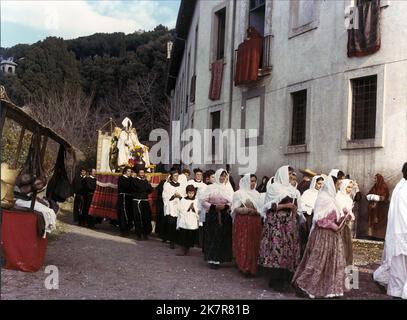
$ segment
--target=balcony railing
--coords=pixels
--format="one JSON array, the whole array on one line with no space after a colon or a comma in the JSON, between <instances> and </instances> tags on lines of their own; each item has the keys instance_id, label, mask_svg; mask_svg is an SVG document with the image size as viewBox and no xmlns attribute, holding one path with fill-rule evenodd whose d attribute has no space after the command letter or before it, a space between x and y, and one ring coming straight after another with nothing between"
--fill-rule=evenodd
<instances>
[{"instance_id":1,"label":"balcony railing","mask_svg":"<svg viewBox=\"0 0 407 320\"><path fill-rule=\"evenodd\" d=\"M271 47L272 35L268 35L268 36L263 37L263 49L261 61L261 69L265 70L263 71L269 70L270 72L272 67L271 62Z\"/></svg>"}]
</instances>

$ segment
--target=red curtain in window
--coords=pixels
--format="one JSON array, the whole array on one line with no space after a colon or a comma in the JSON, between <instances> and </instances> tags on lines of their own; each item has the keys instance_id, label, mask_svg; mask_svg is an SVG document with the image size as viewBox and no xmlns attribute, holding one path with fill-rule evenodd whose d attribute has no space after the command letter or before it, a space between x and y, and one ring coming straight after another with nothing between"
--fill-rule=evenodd
<instances>
[{"instance_id":1,"label":"red curtain in window","mask_svg":"<svg viewBox=\"0 0 407 320\"><path fill-rule=\"evenodd\" d=\"M358 19L358 29L352 29L348 30L348 48L347 53L348 57L360 57L375 53L380 49L381 42L380 37L380 0L357 0L358 16L355 18Z\"/></svg>"},{"instance_id":2,"label":"red curtain in window","mask_svg":"<svg viewBox=\"0 0 407 320\"><path fill-rule=\"evenodd\" d=\"M259 33L252 27L250 27L247 32L247 38L244 42L240 44L237 51L236 64L235 81L235 85L240 85L249 82L257 80L258 76L258 70L260 66L263 44L263 39Z\"/></svg>"},{"instance_id":3,"label":"red curtain in window","mask_svg":"<svg viewBox=\"0 0 407 320\"><path fill-rule=\"evenodd\" d=\"M223 58L212 63L212 67L211 70L212 74L209 93L209 99L214 100L219 100L220 98L221 90L222 86L223 70L223 65L224 61Z\"/></svg>"}]
</instances>

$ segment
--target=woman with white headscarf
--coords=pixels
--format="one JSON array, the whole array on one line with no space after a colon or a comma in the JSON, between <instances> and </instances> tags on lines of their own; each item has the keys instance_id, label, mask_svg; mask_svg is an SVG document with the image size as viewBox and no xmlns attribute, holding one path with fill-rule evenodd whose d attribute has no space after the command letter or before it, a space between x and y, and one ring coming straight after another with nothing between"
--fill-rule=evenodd
<instances>
[{"instance_id":1,"label":"woman with white headscarf","mask_svg":"<svg viewBox=\"0 0 407 320\"><path fill-rule=\"evenodd\" d=\"M259 211L261 211L262 206L260 194L256 189L257 177L253 174L245 174L241 179L239 183L239 190L234 193L232 206L233 218L233 253L238 269L246 275L256 275L257 269L257 262L260 244L262 227Z\"/></svg>"},{"instance_id":2,"label":"woman with white headscarf","mask_svg":"<svg viewBox=\"0 0 407 320\"><path fill-rule=\"evenodd\" d=\"M310 184L310 188L305 191L304 192L301 197L304 213L305 211L308 216L312 216L312 215L317 197L320 190L323 184L324 179L322 176L318 175L313 177Z\"/></svg>"},{"instance_id":3,"label":"woman with white headscarf","mask_svg":"<svg viewBox=\"0 0 407 320\"><path fill-rule=\"evenodd\" d=\"M263 229L258 262L262 266L270 269L271 276L269 286L277 290L282 289L285 282L289 281L299 262L300 256L300 250L298 233L297 228L297 207L298 195L297 191L290 183L290 177L294 170L288 166L283 166L277 170L273 183L268 188L262 212L265 221Z\"/></svg>"},{"instance_id":4,"label":"woman with white headscarf","mask_svg":"<svg viewBox=\"0 0 407 320\"><path fill-rule=\"evenodd\" d=\"M219 268L221 262L230 262L232 259L232 218L230 213L234 191L228 180L228 172L224 169L218 169L215 174L215 183L208 185L201 198L201 208L206 212L204 242L204 256L210 267L214 269Z\"/></svg>"},{"instance_id":5,"label":"woman with white headscarf","mask_svg":"<svg viewBox=\"0 0 407 320\"><path fill-rule=\"evenodd\" d=\"M312 224L313 212L317 196L322 186L324 180L321 176L317 175L312 178L310 182L309 189L305 190L301 196L301 203L299 209L301 213L304 220L304 223L301 224L299 234L300 232L301 254L301 259L303 255L308 241L308 240Z\"/></svg>"},{"instance_id":6,"label":"woman with white headscarf","mask_svg":"<svg viewBox=\"0 0 407 320\"><path fill-rule=\"evenodd\" d=\"M392 195L388 215L388 220L385 239L385 245L383 255L383 261L381 266L373 273L373 279L383 286L387 286L387 294L394 297L398 297L403 299L407 299L407 163L404 163L402 171L403 177L396 186Z\"/></svg>"},{"instance_id":7,"label":"woman with white headscarf","mask_svg":"<svg viewBox=\"0 0 407 320\"><path fill-rule=\"evenodd\" d=\"M344 246L344 253L347 267L348 266L353 264L353 250L352 233L351 229L350 222L355 220L353 212L353 200L351 197L353 186L353 181L348 179L343 179L340 185L340 188L336 196L336 201L338 205L341 210L341 217L345 216L348 212L351 216L351 221L346 222L341 233L342 238Z\"/></svg>"},{"instance_id":8,"label":"woman with white headscarf","mask_svg":"<svg viewBox=\"0 0 407 320\"><path fill-rule=\"evenodd\" d=\"M317 175L312 178L309 189L305 190L301 197L302 209L302 210L305 214L305 215L307 222L307 229L309 234L312 224L312 218L316 200L324 181L323 177L319 175Z\"/></svg>"},{"instance_id":9,"label":"woman with white headscarf","mask_svg":"<svg viewBox=\"0 0 407 320\"><path fill-rule=\"evenodd\" d=\"M292 284L302 293L311 298L326 298L339 296L343 296L345 279L345 261L343 243L340 233L345 223L351 216L348 212L345 217L341 217L341 210L336 201L336 194L339 188L340 183L344 176L344 173L336 169L331 171L326 180L323 187L317 197L314 210L313 226L305 252L300 264L295 273Z\"/></svg>"}]
</instances>

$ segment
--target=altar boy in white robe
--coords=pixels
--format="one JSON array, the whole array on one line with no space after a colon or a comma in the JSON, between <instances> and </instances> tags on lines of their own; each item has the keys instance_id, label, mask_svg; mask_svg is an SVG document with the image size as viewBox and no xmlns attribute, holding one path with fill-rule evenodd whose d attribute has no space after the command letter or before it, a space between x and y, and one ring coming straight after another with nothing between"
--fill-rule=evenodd
<instances>
[{"instance_id":1,"label":"altar boy in white robe","mask_svg":"<svg viewBox=\"0 0 407 320\"><path fill-rule=\"evenodd\" d=\"M197 190L196 199L200 200L200 198L206 190L207 184L204 183L203 178L203 172L200 168L196 168L193 170L194 174L194 178L190 180L188 180L187 185L191 185L195 187ZM197 236L198 238L198 247L202 247L203 243L203 221L199 221L199 231ZM199 205L200 201L199 200L198 203L198 209L200 217L204 216L205 214L204 210Z\"/></svg>"},{"instance_id":2,"label":"altar boy in white robe","mask_svg":"<svg viewBox=\"0 0 407 320\"><path fill-rule=\"evenodd\" d=\"M178 235L178 243L181 245L182 249L178 255L188 255L189 249L195 245L197 238L198 225L199 221L198 206L198 200L196 196L197 191L195 187L189 184L186 188L186 192L187 196L181 199L178 209L177 225Z\"/></svg>"},{"instance_id":3,"label":"altar boy in white robe","mask_svg":"<svg viewBox=\"0 0 407 320\"><path fill-rule=\"evenodd\" d=\"M173 249L175 248L176 236L176 229L178 212L178 208L181 200L185 195L185 186L182 186L178 181L179 174L177 170L173 168L170 173L169 179L164 185L162 198L164 203L165 229L165 234L164 239L170 241L170 248Z\"/></svg>"}]
</instances>

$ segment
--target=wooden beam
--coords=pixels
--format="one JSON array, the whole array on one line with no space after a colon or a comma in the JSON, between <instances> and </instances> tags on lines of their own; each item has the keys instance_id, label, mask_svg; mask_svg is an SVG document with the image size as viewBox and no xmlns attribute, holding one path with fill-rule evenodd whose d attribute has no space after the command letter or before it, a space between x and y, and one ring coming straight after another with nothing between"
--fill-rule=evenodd
<instances>
[{"instance_id":1,"label":"wooden beam","mask_svg":"<svg viewBox=\"0 0 407 320\"><path fill-rule=\"evenodd\" d=\"M40 153L41 159L41 165L43 165L45 156L46 149L48 140L48 136L46 135L44 136L43 137L43 141L41 149L41 155Z\"/></svg>"},{"instance_id":2,"label":"wooden beam","mask_svg":"<svg viewBox=\"0 0 407 320\"><path fill-rule=\"evenodd\" d=\"M25 133L25 127L23 126L22 125L21 130L18 143L16 152L15 157L14 163L12 169L17 169L18 162L21 152L23 140Z\"/></svg>"}]
</instances>

